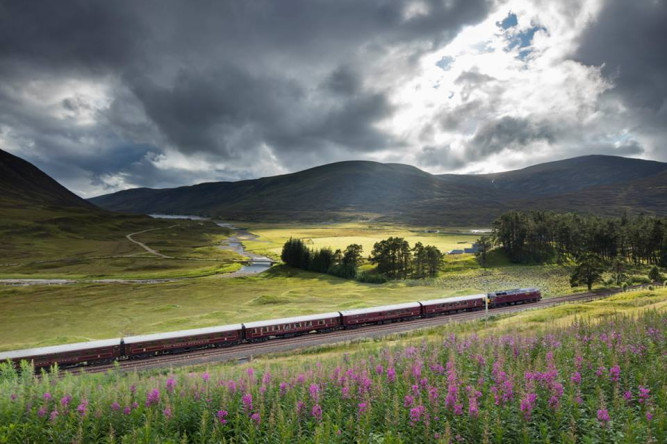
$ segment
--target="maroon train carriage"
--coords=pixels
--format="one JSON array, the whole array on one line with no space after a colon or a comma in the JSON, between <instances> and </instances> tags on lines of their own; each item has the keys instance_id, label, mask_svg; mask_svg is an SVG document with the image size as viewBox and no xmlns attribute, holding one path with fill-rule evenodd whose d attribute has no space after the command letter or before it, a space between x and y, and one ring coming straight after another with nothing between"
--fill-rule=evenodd
<instances>
[{"instance_id":1,"label":"maroon train carriage","mask_svg":"<svg viewBox=\"0 0 667 444\"><path fill-rule=\"evenodd\" d=\"M98 363L111 362L120 357L120 338L112 339L45 347L10 351L8 352L0 352L0 362L11 360L18 369L22 360L28 361L33 363L35 369L48 368L56 363L63 368L93 363Z\"/></svg>"},{"instance_id":2,"label":"maroon train carriage","mask_svg":"<svg viewBox=\"0 0 667 444\"><path fill-rule=\"evenodd\" d=\"M485 309L485 304L486 294L478 294L476 295L471 295L432 300L420 301L423 307L422 312L423 316L428 317L437 315L454 313L462 311L471 311Z\"/></svg>"},{"instance_id":3,"label":"maroon train carriage","mask_svg":"<svg viewBox=\"0 0 667 444\"><path fill-rule=\"evenodd\" d=\"M245 339L251 342L267 340L273 338L284 337L288 337L315 332L325 332L334 330L341 326L340 313L336 312L330 313L318 314L287 318L251 322L242 324L244 327Z\"/></svg>"},{"instance_id":4,"label":"maroon train carriage","mask_svg":"<svg viewBox=\"0 0 667 444\"><path fill-rule=\"evenodd\" d=\"M242 325L237 323L232 325L220 326L153 334L128 337L124 338L121 352L130 359L164 354L175 353L198 349L229 346L238 344L242 339Z\"/></svg>"},{"instance_id":5,"label":"maroon train carriage","mask_svg":"<svg viewBox=\"0 0 667 444\"><path fill-rule=\"evenodd\" d=\"M396 321L415 319L421 316L421 306L419 302L412 302L400 304L349 310L341 311L343 326L346 328L354 328L370 324L386 323Z\"/></svg>"},{"instance_id":6,"label":"maroon train carriage","mask_svg":"<svg viewBox=\"0 0 667 444\"><path fill-rule=\"evenodd\" d=\"M493 292L489 293L488 296L490 300L489 307L493 308L502 306L519 304L533 302L538 302L541 298L541 293L539 289L535 288L526 288L522 289L517 289Z\"/></svg>"}]
</instances>

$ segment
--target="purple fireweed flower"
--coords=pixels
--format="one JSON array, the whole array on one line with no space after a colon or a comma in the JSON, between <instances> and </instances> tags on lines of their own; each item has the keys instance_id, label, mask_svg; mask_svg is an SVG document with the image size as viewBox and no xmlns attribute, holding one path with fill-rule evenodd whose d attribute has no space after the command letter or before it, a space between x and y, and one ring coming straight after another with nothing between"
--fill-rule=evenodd
<instances>
[{"instance_id":1,"label":"purple fireweed flower","mask_svg":"<svg viewBox=\"0 0 667 444\"><path fill-rule=\"evenodd\" d=\"M639 397L639 403L644 403L649 400L650 393L650 389L643 386L639 386L639 394L638 399Z\"/></svg>"},{"instance_id":2,"label":"purple fireweed flower","mask_svg":"<svg viewBox=\"0 0 667 444\"><path fill-rule=\"evenodd\" d=\"M160 393L158 389L154 389L147 393L147 398L145 403L146 407L149 407L158 403L160 397Z\"/></svg>"},{"instance_id":3,"label":"purple fireweed flower","mask_svg":"<svg viewBox=\"0 0 667 444\"><path fill-rule=\"evenodd\" d=\"M252 394L248 393L242 396L242 402L244 406L244 410L246 411L250 411L253 409L252 400L253 402Z\"/></svg>"},{"instance_id":4,"label":"purple fireweed flower","mask_svg":"<svg viewBox=\"0 0 667 444\"><path fill-rule=\"evenodd\" d=\"M43 399L46 399L44 400L49 401L51 398L52 400L52 396L49 392L45 392L43 395Z\"/></svg>"},{"instance_id":5,"label":"purple fireweed flower","mask_svg":"<svg viewBox=\"0 0 667 444\"><path fill-rule=\"evenodd\" d=\"M435 387L430 387L428 391L429 396L429 400L433 405L433 403L437 403L439 394L437 388Z\"/></svg>"},{"instance_id":6,"label":"purple fireweed flower","mask_svg":"<svg viewBox=\"0 0 667 444\"><path fill-rule=\"evenodd\" d=\"M389 367L387 370L387 378L390 382L394 382L396 378L396 372L394 368L393 367Z\"/></svg>"},{"instance_id":7,"label":"purple fireweed flower","mask_svg":"<svg viewBox=\"0 0 667 444\"><path fill-rule=\"evenodd\" d=\"M572 376L571 379L571 380L573 383L578 384L581 382L581 374L577 371L575 371Z\"/></svg>"},{"instance_id":8,"label":"purple fireweed flower","mask_svg":"<svg viewBox=\"0 0 667 444\"><path fill-rule=\"evenodd\" d=\"M311 384L309 390L310 395L311 399L316 402L318 401L319 387L317 384Z\"/></svg>"},{"instance_id":9,"label":"purple fireweed flower","mask_svg":"<svg viewBox=\"0 0 667 444\"><path fill-rule=\"evenodd\" d=\"M609 371L611 380L615 382L619 381L620 377L620 367L617 365L612 366Z\"/></svg>"},{"instance_id":10,"label":"purple fireweed flower","mask_svg":"<svg viewBox=\"0 0 667 444\"><path fill-rule=\"evenodd\" d=\"M599 409L597 412L597 418L603 427L610 421L610 417L608 412L607 409Z\"/></svg>"},{"instance_id":11,"label":"purple fireweed flower","mask_svg":"<svg viewBox=\"0 0 667 444\"><path fill-rule=\"evenodd\" d=\"M302 384L305 382L305 375L303 374L299 374L297 377L297 378L296 382Z\"/></svg>"},{"instance_id":12,"label":"purple fireweed flower","mask_svg":"<svg viewBox=\"0 0 667 444\"><path fill-rule=\"evenodd\" d=\"M228 390L232 393L235 393L237 388L236 383L234 380L231 380L227 382L227 386Z\"/></svg>"},{"instance_id":13,"label":"purple fireweed flower","mask_svg":"<svg viewBox=\"0 0 667 444\"><path fill-rule=\"evenodd\" d=\"M72 396L68 395L66 395L61 398L60 402L63 407L68 407L68 406L72 399Z\"/></svg>"},{"instance_id":14,"label":"purple fireweed flower","mask_svg":"<svg viewBox=\"0 0 667 444\"><path fill-rule=\"evenodd\" d=\"M111 409L114 411L118 411L120 408L120 406L118 402L113 402L111 405Z\"/></svg>"},{"instance_id":15,"label":"purple fireweed flower","mask_svg":"<svg viewBox=\"0 0 667 444\"><path fill-rule=\"evenodd\" d=\"M302 401L298 401L297 404L297 414L300 414L302 412L305 405L306 404Z\"/></svg>"},{"instance_id":16,"label":"purple fireweed flower","mask_svg":"<svg viewBox=\"0 0 667 444\"><path fill-rule=\"evenodd\" d=\"M77 408L78 413L83 417L86 415L87 411L87 409L88 401L84 400L82 402Z\"/></svg>"},{"instance_id":17,"label":"purple fireweed flower","mask_svg":"<svg viewBox=\"0 0 667 444\"><path fill-rule=\"evenodd\" d=\"M10 396L10 400L13 401L15 401L17 399L17 395L14 393L13 392Z\"/></svg>"},{"instance_id":18,"label":"purple fireweed flower","mask_svg":"<svg viewBox=\"0 0 667 444\"><path fill-rule=\"evenodd\" d=\"M225 418L228 416L228 412L225 410L219 410L217 413L217 417L220 423L224 425L225 423L226 425L227 421Z\"/></svg>"},{"instance_id":19,"label":"purple fireweed flower","mask_svg":"<svg viewBox=\"0 0 667 444\"><path fill-rule=\"evenodd\" d=\"M408 395L407 394L404 398L404 407L408 407L412 406L414 402L414 398L412 396Z\"/></svg>"},{"instance_id":20,"label":"purple fireweed flower","mask_svg":"<svg viewBox=\"0 0 667 444\"><path fill-rule=\"evenodd\" d=\"M136 394L136 385L134 384L132 384L130 388L131 393L134 395Z\"/></svg>"},{"instance_id":21,"label":"purple fireweed flower","mask_svg":"<svg viewBox=\"0 0 667 444\"><path fill-rule=\"evenodd\" d=\"M163 410L163 415L168 419L170 419L172 417L172 413L171 408L167 407Z\"/></svg>"},{"instance_id":22,"label":"purple fireweed flower","mask_svg":"<svg viewBox=\"0 0 667 444\"><path fill-rule=\"evenodd\" d=\"M45 416L47 412L47 408L45 407L41 407L38 411L38 415L39 417L43 417Z\"/></svg>"},{"instance_id":23,"label":"purple fireweed flower","mask_svg":"<svg viewBox=\"0 0 667 444\"><path fill-rule=\"evenodd\" d=\"M653 418L653 415L648 411L646 411L646 418L649 423Z\"/></svg>"},{"instance_id":24,"label":"purple fireweed flower","mask_svg":"<svg viewBox=\"0 0 667 444\"><path fill-rule=\"evenodd\" d=\"M469 407L469 416L474 417L472 418L477 418L479 414L479 412L478 408L476 404L471 403Z\"/></svg>"},{"instance_id":25,"label":"purple fireweed flower","mask_svg":"<svg viewBox=\"0 0 667 444\"><path fill-rule=\"evenodd\" d=\"M131 408L130 406L126 406L123 410L123 412L125 415L129 415L131 412Z\"/></svg>"},{"instance_id":26,"label":"purple fireweed flower","mask_svg":"<svg viewBox=\"0 0 667 444\"><path fill-rule=\"evenodd\" d=\"M628 390L624 392L623 396L626 401L629 402L632 400L632 394L630 390Z\"/></svg>"},{"instance_id":27,"label":"purple fireweed flower","mask_svg":"<svg viewBox=\"0 0 667 444\"><path fill-rule=\"evenodd\" d=\"M358 404L358 414L361 415L365 413L367 410L368 406L369 405L365 402Z\"/></svg>"},{"instance_id":28,"label":"purple fireweed flower","mask_svg":"<svg viewBox=\"0 0 667 444\"><path fill-rule=\"evenodd\" d=\"M168 393L173 393L174 391L175 385L175 381L173 378L169 378L166 382L166 389Z\"/></svg>"},{"instance_id":29,"label":"purple fireweed flower","mask_svg":"<svg viewBox=\"0 0 667 444\"><path fill-rule=\"evenodd\" d=\"M421 363L417 363L412 366L412 376L413 376L415 380L419 380L421 377L421 367L422 369Z\"/></svg>"},{"instance_id":30,"label":"purple fireweed flower","mask_svg":"<svg viewBox=\"0 0 667 444\"><path fill-rule=\"evenodd\" d=\"M131 406L132 409L136 409L138 408L138 404L136 401L132 403Z\"/></svg>"},{"instance_id":31,"label":"purple fireweed flower","mask_svg":"<svg viewBox=\"0 0 667 444\"><path fill-rule=\"evenodd\" d=\"M263 384L267 385L269 384L271 380L271 376L272 376L270 371L266 371L263 376L262 379Z\"/></svg>"},{"instance_id":32,"label":"purple fireweed flower","mask_svg":"<svg viewBox=\"0 0 667 444\"><path fill-rule=\"evenodd\" d=\"M383 366L379 364L379 365L376 366L375 370L377 375L382 375L384 371L384 370Z\"/></svg>"},{"instance_id":33,"label":"purple fireweed flower","mask_svg":"<svg viewBox=\"0 0 667 444\"><path fill-rule=\"evenodd\" d=\"M259 413L253 413L250 418L258 426L259 426L261 422L261 418Z\"/></svg>"},{"instance_id":34,"label":"purple fireweed flower","mask_svg":"<svg viewBox=\"0 0 667 444\"><path fill-rule=\"evenodd\" d=\"M59 414L57 410L53 410L50 415L50 421L52 422L56 422Z\"/></svg>"},{"instance_id":35,"label":"purple fireweed flower","mask_svg":"<svg viewBox=\"0 0 667 444\"><path fill-rule=\"evenodd\" d=\"M287 390L287 385L285 382L281 382L279 386L280 395L283 396L286 394Z\"/></svg>"},{"instance_id":36,"label":"purple fireweed flower","mask_svg":"<svg viewBox=\"0 0 667 444\"><path fill-rule=\"evenodd\" d=\"M410 410L410 415L411 421L413 425L421 420L423 415L424 415L426 410L424 406L422 405L418 405Z\"/></svg>"},{"instance_id":37,"label":"purple fireweed flower","mask_svg":"<svg viewBox=\"0 0 667 444\"><path fill-rule=\"evenodd\" d=\"M559 406L559 398L556 396L552 396L549 400L549 406L554 409L557 409Z\"/></svg>"},{"instance_id":38,"label":"purple fireweed flower","mask_svg":"<svg viewBox=\"0 0 667 444\"><path fill-rule=\"evenodd\" d=\"M322 410L319 404L315 404L312 409L311 413L313 417L315 417L319 422L322 418Z\"/></svg>"},{"instance_id":39,"label":"purple fireweed flower","mask_svg":"<svg viewBox=\"0 0 667 444\"><path fill-rule=\"evenodd\" d=\"M208 382L210 378L210 376L208 372L206 372L202 374L202 379L206 382Z\"/></svg>"},{"instance_id":40,"label":"purple fireweed flower","mask_svg":"<svg viewBox=\"0 0 667 444\"><path fill-rule=\"evenodd\" d=\"M254 375L254 369L251 367L250 366L247 370L247 374L249 377L253 377Z\"/></svg>"},{"instance_id":41,"label":"purple fireweed flower","mask_svg":"<svg viewBox=\"0 0 667 444\"><path fill-rule=\"evenodd\" d=\"M461 404L456 404L454 407L454 414L457 415L462 415L463 413L463 405Z\"/></svg>"},{"instance_id":42,"label":"purple fireweed flower","mask_svg":"<svg viewBox=\"0 0 667 444\"><path fill-rule=\"evenodd\" d=\"M597 369L596 374L597 377L601 377L605 372L606 368L601 366Z\"/></svg>"}]
</instances>

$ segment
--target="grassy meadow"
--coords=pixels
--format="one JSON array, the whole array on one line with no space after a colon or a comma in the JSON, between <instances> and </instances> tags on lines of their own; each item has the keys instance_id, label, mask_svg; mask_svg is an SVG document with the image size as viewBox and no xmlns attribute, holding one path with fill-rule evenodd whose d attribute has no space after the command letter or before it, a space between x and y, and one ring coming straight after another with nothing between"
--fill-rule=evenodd
<instances>
[{"instance_id":1,"label":"grassy meadow","mask_svg":"<svg viewBox=\"0 0 667 444\"><path fill-rule=\"evenodd\" d=\"M617 442L662 443L667 439L667 374L663 371L666 349L667 289L622 294L599 302L576 304L577 315L563 306L445 326L393 336L384 340L367 340L252 360L251 364L225 364L127 374L113 371L104 374L34 378L29 371L19 375L6 365L0 371L0 441L14 442L231 442L400 443L497 442Z\"/></svg>"},{"instance_id":2,"label":"grassy meadow","mask_svg":"<svg viewBox=\"0 0 667 444\"><path fill-rule=\"evenodd\" d=\"M366 284L340 278L277 266L262 274L231 278L226 276L240 267L239 254L217 248L231 232L208 221L158 220L133 217L123 223L113 220L115 231L109 232L98 226L85 235L92 239L86 251L76 242L63 247L58 257L53 246L41 248L39 243L64 242L62 234L29 241L27 236L18 235L12 242L17 246L23 239L34 247L38 257L48 260L30 261L9 255L8 260L19 262L0 265L0 277L9 278L130 279L173 279L163 283L100 283L82 282L68 285L0 286L0 350L32 347L242 322L485 292L501 289L532 286L539 287L546 298L586 290L582 287L573 289L569 286L569 268L557 265L526 266L509 264L500 254L491 254L488 268L481 268L472 254L447 256L438 277L433 279L393 281L385 284ZM278 256L283 242L291 236L307 239L313 247L343 248L350 243L361 243L368 254L374 242L393 235L436 246L445 251L470 245L477 237L464 228L450 229L442 233L426 232L427 228L411 228L388 225L371 226L359 224L278 226L237 224L258 236L255 240L245 242L246 247L256 253ZM126 239L125 234L159 227L133 237L173 259L155 257Z\"/></svg>"},{"instance_id":3,"label":"grassy meadow","mask_svg":"<svg viewBox=\"0 0 667 444\"><path fill-rule=\"evenodd\" d=\"M81 279L120 278L167 278L204 275L233 271L239 267L236 263L242 258L238 254L218 248L221 242L229 236L230 230L218 226L211 221L163 220L141 216L100 214L73 210L62 210L57 213L50 211L34 211L29 221L17 222L10 211L0 222L0 234L3 256L0 260L0 278L58 278ZM133 238L172 258L168 259L157 257L126 238L127 234L144 231L153 230L134 235Z\"/></svg>"}]
</instances>

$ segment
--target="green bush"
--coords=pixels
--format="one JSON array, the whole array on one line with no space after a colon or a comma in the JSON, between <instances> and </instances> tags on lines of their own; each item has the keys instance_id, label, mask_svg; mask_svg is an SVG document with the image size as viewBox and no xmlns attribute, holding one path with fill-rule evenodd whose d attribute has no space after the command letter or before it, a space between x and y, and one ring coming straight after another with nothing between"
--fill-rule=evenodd
<instances>
[{"instance_id":1,"label":"green bush","mask_svg":"<svg viewBox=\"0 0 667 444\"><path fill-rule=\"evenodd\" d=\"M388 282L387 277L383 274L367 272L362 272L357 275L357 281L363 283L378 284L382 284Z\"/></svg>"}]
</instances>

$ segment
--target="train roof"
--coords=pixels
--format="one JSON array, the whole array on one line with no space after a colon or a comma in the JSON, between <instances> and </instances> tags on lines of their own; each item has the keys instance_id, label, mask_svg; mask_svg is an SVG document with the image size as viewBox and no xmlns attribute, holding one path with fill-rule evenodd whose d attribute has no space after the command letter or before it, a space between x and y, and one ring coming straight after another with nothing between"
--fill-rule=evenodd
<instances>
[{"instance_id":1,"label":"train roof","mask_svg":"<svg viewBox=\"0 0 667 444\"><path fill-rule=\"evenodd\" d=\"M426 305L431 305L445 303L449 303L479 299L484 299L488 295L484 294L477 294L473 295L460 296L447 298L430 300L420 301L421 304Z\"/></svg>"},{"instance_id":2,"label":"train roof","mask_svg":"<svg viewBox=\"0 0 667 444\"><path fill-rule=\"evenodd\" d=\"M72 352L104 347L120 346L120 338L115 338L113 339L99 340L79 343L75 343L27 349L15 350L4 352L0 352L0 361L4 361L8 359L17 359L48 355L50 354Z\"/></svg>"},{"instance_id":3,"label":"train roof","mask_svg":"<svg viewBox=\"0 0 667 444\"><path fill-rule=\"evenodd\" d=\"M489 296L493 295L504 294L502 295L508 294L508 295L520 293L531 292L537 292L541 291L537 288L518 288L520 289L501 290L489 293Z\"/></svg>"},{"instance_id":4,"label":"train roof","mask_svg":"<svg viewBox=\"0 0 667 444\"><path fill-rule=\"evenodd\" d=\"M341 315L337 312L331 312L329 313L317 314L286 318L257 321L252 322L244 323L245 328L259 328L267 326L287 324L301 322L305 322L312 321L335 318L337 318Z\"/></svg>"},{"instance_id":5,"label":"train roof","mask_svg":"<svg viewBox=\"0 0 667 444\"><path fill-rule=\"evenodd\" d=\"M243 329L241 324L233 324L231 325L227 325L201 328L160 333L126 337L123 339L126 344L133 344L141 342L148 342L157 340L178 338L186 336L195 336L215 333L219 333Z\"/></svg>"},{"instance_id":6,"label":"train roof","mask_svg":"<svg viewBox=\"0 0 667 444\"><path fill-rule=\"evenodd\" d=\"M348 310L341 311L342 316L346 316L357 315L371 313L409 308L419 308L420 306L419 302L409 302L411 303L406 303L390 305L365 308Z\"/></svg>"}]
</instances>

